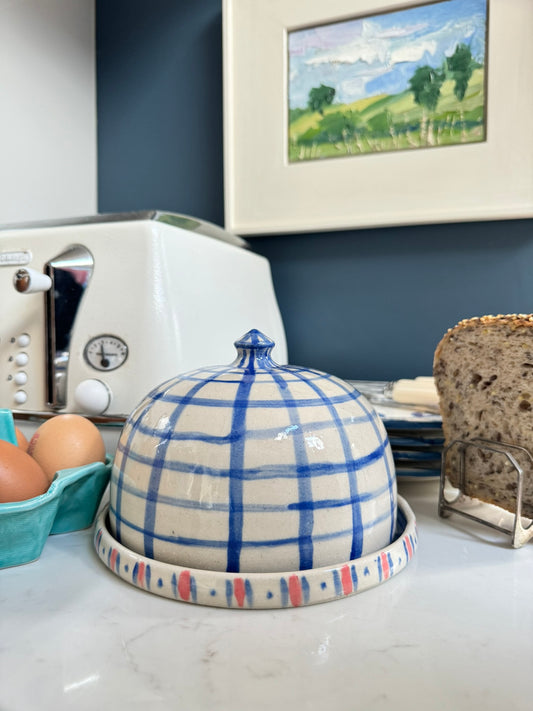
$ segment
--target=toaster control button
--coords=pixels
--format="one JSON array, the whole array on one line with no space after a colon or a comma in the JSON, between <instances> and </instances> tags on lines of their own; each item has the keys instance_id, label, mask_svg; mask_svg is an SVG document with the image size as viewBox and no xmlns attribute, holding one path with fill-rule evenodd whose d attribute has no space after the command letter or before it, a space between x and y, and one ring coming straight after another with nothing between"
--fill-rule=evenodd
<instances>
[{"instance_id":1,"label":"toaster control button","mask_svg":"<svg viewBox=\"0 0 533 711\"><path fill-rule=\"evenodd\" d=\"M107 385L100 380L96 379L88 379L79 383L74 392L74 397L76 404L80 407L82 411L92 415L96 415L104 413L108 408L111 402L112 395L110 390Z\"/></svg>"},{"instance_id":2,"label":"toaster control button","mask_svg":"<svg viewBox=\"0 0 533 711\"><path fill-rule=\"evenodd\" d=\"M17 341L17 345L20 347L27 347L30 343L31 339L29 334L25 333L23 333L18 337Z\"/></svg>"},{"instance_id":3,"label":"toaster control button","mask_svg":"<svg viewBox=\"0 0 533 711\"><path fill-rule=\"evenodd\" d=\"M14 397L14 402L18 405L24 404L26 402L27 398L27 394L24 390L19 390L15 392Z\"/></svg>"},{"instance_id":4,"label":"toaster control button","mask_svg":"<svg viewBox=\"0 0 533 711\"><path fill-rule=\"evenodd\" d=\"M20 386L26 384L26 383L28 379L27 373L24 371L19 371L14 375L13 379L15 384Z\"/></svg>"},{"instance_id":5,"label":"toaster control button","mask_svg":"<svg viewBox=\"0 0 533 711\"><path fill-rule=\"evenodd\" d=\"M18 366L22 366L26 365L29 361L29 357L27 353L23 352L21 352L16 355L14 360L16 365Z\"/></svg>"}]
</instances>

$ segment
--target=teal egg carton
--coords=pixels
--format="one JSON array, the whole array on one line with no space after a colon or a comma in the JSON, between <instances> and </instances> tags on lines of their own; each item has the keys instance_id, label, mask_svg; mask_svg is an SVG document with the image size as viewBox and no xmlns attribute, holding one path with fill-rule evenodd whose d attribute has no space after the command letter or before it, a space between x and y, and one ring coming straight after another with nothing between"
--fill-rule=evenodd
<instances>
[{"instance_id":1,"label":"teal egg carton","mask_svg":"<svg viewBox=\"0 0 533 711\"><path fill-rule=\"evenodd\" d=\"M102 498L110 478L112 460L108 454L105 462L95 462L82 466L58 471L47 491L41 495L27 500L0 504L0 569L32 562L40 557L49 535L66 533L87 528L93 524ZM0 410L0 438L15 444L16 438L11 411Z\"/></svg>"}]
</instances>

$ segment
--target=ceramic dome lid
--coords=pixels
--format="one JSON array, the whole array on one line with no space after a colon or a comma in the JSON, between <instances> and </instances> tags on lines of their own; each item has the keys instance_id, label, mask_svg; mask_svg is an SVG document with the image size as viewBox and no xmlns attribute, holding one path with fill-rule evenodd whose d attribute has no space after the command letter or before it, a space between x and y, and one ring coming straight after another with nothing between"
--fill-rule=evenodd
<instances>
[{"instance_id":1,"label":"ceramic dome lid","mask_svg":"<svg viewBox=\"0 0 533 711\"><path fill-rule=\"evenodd\" d=\"M111 479L110 526L117 541L147 558L198 569L234 572L265 572L309 569L354 560L386 546L393 540L396 524L397 492L391 449L381 420L367 400L349 384L324 372L293 366L280 366L270 358L274 342L255 329L236 341L237 357L230 365L201 368L167 381L147 395L126 421L118 446Z\"/></svg>"}]
</instances>

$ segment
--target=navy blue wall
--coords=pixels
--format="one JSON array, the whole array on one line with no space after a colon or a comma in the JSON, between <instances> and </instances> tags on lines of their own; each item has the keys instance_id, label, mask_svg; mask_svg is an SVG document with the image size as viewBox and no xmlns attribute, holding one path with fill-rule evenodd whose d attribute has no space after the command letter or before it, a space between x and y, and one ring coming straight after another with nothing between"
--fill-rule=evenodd
<instances>
[{"instance_id":1,"label":"navy blue wall","mask_svg":"<svg viewBox=\"0 0 533 711\"><path fill-rule=\"evenodd\" d=\"M430 373L434 348L444 331L463 317L493 313L533 311L533 220L430 225L369 230L249 238L253 249L269 258L288 339L291 363L323 369L345 378L392 379ZM110 212L156 208L190 214L222 225L224 221L223 194L221 0L158 0L97 0L97 44L99 211Z\"/></svg>"}]
</instances>

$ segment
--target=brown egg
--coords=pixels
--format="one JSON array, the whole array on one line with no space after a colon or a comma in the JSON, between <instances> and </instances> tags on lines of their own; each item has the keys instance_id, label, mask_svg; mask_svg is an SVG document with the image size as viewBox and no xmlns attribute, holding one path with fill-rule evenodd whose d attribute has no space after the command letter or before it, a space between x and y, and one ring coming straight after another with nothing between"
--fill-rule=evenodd
<instances>
[{"instance_id":1,"label":"brown egg","mask_svg":"<svg viewBox=\"0 0 533 711\"><path fill-rule=\"evenodd\" d=\"M31 457L17 446L6 441L0 439L0 503L6 503L26 500L40 495L47 491L50 483L48 478L38 463Z\"/></svg>"},{"instance_id":2,"label":"brown egg","mask_svg":"<svg viewBox=\"0 0 533 711\"><path fill-rule=\"evenodd\" d=\"M37 461L51 481L58 470L81 466L98 461L104 462L106 453L103 439L97 427L90 420L80 415L70 414L56 415L42 424L35 432L28 445L28 453Z\"/></svg>"},{"instance_id":3,"label":"brown egg","mask_svg":"<svg viewBox=\"0 0 533 711\"><path fill-rule=\"evenodd\" d=\"M27 451L28 445L28 441L26 437L23 433L19 428L15 426L15 431L18 447L24 451Z\"/></svg>"}]
</instances>

